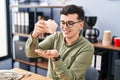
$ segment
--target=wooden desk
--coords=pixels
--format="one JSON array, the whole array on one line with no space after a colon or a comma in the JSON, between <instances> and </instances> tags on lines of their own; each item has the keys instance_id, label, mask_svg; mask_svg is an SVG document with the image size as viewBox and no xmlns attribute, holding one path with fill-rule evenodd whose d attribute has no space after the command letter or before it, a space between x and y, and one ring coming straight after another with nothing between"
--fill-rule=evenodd
<instances>
[{"instance_id":1,"label":"wooden desk","mask_svg":"<svg viewBox=\"0 0 120 80\"><path fill-rule=\"evenodd\" d=\"M97 48L109 49L110 50L120 51L120 47L117 47L113 45L108 46L102 45L102 42L100 41L96 42L98 43L93 43L94 47Z\"/></svg>"},{"instance_id":2,"label":"wooden desk","mask_svg":"<svg viewBox=\"0 0 120 80\"><path fill-rule=\"evenodd\" d=\"M32 72L30 72L31 74L30 76L23 77L23 78L19 80L52 80L52 79L39 75ZM30 71L28 71L18 68L15 68L11 70L18 72L19 73L26 73Z\"/></svg>"}]
</instances>

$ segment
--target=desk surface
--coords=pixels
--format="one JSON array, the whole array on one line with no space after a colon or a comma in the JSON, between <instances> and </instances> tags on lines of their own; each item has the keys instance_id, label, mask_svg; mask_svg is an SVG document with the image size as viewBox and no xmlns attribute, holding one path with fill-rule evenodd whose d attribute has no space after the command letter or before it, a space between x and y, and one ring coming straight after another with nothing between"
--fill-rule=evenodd
<instances>
[{"instance_id":1,"label":"desk surface","mask_svg":"<svg viewBox=\"0 0 120 80\"><path fill-rule=\"evenodd\" d=\"M102 42L100 41L96 42L98 43L93 43L94 47L99 48L107 49L112 50L120 51L120 47L117 47L113 45L109 45L109 46L102 45Z\"/></svg>"},{"instance_id":2,"label":"desk surface","mask_svg":"<svg viewBox=\"0 0 120 80\"><path fill-rule=\"evenodd\" d=\"M41 75L36 74L32 72L31 71L31 76L28 76L24 77L21 79L19 80L52 80L52 79L45 77ZM11 70L18 72L19 73L25 73L30 72L19 68L15 68Z\"/></svg>"}]
</instances>

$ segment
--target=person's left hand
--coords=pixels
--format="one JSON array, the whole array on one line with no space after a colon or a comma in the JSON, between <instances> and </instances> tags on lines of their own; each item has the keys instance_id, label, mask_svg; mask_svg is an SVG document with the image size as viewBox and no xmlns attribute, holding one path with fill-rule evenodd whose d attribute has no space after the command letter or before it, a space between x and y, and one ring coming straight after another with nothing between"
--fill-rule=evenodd
<instances>
[{"instance_id":1,"label":"person's left hand","mask_svg":"<svg viewBox=\"0 0 120 80\"><path fill-rule=\"evenodd\" d=\"M45 58L49 58L53 59L54 58L59 56L57 55L59 55L57 50L53 49L54 50L46 50L36 49L35 52L39 54L38 55Z\"/></svg>"}]
</instances>

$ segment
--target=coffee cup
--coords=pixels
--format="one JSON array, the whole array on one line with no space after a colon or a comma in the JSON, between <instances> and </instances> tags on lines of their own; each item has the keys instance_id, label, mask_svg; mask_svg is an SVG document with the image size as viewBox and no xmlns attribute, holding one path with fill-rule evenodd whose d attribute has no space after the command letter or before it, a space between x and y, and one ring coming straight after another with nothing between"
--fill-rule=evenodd
<instances>
[{"instance_id":1,"label":"coffee cup","mask_svg":"<svg viewBox=\"0 0 120 80\"><path fill-rule=\"evenodd\" d=\"M102 44L107 46L110 45L111 45L111 31L109 30L105 30L103 36Z\"/></svg>"},{"instance_id":2,"label":"coffee cup","mask_svg":"<svg viewBox=\"0 0 120 80\"><path fill-rule=\"evenodd\" d=\"M120 37L115 37L114 40L114 46L120 47Z\"/></svg>"}]
</instances>

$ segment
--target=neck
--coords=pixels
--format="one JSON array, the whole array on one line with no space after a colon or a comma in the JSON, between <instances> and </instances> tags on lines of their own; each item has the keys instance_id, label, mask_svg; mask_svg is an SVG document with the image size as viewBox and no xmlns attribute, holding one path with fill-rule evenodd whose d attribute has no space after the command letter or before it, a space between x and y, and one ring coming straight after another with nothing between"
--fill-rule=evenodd
<instances>
[{"instance_id":1,"label":"neck","mask_svg":"<svg viewBox=\"0 0 120 80\"><path fill-rule=\"evenodd\" d=\"M78 39L80 35L79 34L73 37L65 38L66 44L70 45L73 44L77 39L78 41Z\"/></svg>"}]
</instances>

